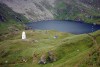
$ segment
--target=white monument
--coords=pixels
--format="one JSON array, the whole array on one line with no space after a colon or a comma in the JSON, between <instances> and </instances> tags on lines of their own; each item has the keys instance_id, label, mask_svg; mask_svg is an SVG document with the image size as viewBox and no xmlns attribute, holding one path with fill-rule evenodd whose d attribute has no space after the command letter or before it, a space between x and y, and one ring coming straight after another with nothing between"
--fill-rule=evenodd
<instances>
[{"instance_id":1,"label":"white monument","mask_svg":"<svg viewBox=\"0 0 100 67\"><path fill-rule=\"evenodd\" d=\"M22 35L22 39L25 40L26 38L26 34L23 30Z\"/></svg>"}]
</instances>

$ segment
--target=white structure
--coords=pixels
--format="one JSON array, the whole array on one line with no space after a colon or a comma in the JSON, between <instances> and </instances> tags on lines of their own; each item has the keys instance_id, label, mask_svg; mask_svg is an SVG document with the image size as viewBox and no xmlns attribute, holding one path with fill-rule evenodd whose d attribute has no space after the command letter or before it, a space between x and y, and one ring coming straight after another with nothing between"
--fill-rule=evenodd
<instances>
[{"instance_id":1,"label":"white structure","mask_svg":"<svg viewBox=\"0 0 100 67\"><path fill-rule=\"evenodd\" d=\"M25 40L26 38L26 34L23 30L22 35L22 39Z\"/></svg>"}]
</instances>

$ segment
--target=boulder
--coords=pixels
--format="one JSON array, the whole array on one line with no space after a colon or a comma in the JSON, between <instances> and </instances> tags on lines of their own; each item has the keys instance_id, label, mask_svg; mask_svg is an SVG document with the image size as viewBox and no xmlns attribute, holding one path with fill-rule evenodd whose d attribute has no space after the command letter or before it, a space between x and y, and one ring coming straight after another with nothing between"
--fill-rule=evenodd
<instances>
[{"instance_id":1,"label":"boulder","mask_svg":"<svg viewBox=\"0 0 100 67\"><path fill-rule=\"evenodd\" d=\"M22 57L22 61L25 62L27 62L26 58Z\"/></svg>"},{"instance_id":2,"label":"boulder","mask_svg":"<svg viewBox=\"0 0 100 67\"><path fill-rule=\"evenodd\" d=\"M41 56L41 57L38 63L40 64L44 64L56 61L57 58L56 57L53 51L48 51L48 53Z\"/></svg>"},{"instance_id":3,"label":"boulder","mask_svg":"<svg viewBox=\"0 0 100 67\"><path fill-rule=\"evenodd\" d=\"M48 54L48 61L51 62L52 62L56 61L56 57L53 51L49 51Z\"/></svg>"},{"instance_id":4,"label":"boulder","mask_svg":"<svg viewBox=\"0 0 100 67\"><path fill-rule=\"evenodd\" d=\"M46 55L42 55L38 63L41 64L46 64Z\"/></svg>"}]
</instances>

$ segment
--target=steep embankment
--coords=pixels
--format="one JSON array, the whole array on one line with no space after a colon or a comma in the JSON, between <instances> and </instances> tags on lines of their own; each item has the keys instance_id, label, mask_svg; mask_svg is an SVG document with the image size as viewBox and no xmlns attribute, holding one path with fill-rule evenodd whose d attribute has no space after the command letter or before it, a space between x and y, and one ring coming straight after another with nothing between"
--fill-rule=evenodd
<instances>
[{"instance_id":1,"label":"steep embankment","mask_svg":"<svg viewBox=\"0 0 100 67\"><path fill-rule=\"evenodd\" d=\"M95 23L93 22L100 24L100 4L99 6L100 1L98 0L87 0L89 1L85 0L2 0L0 1L6 4L16 12L20 13L27 17L30 20L36 20L34 21L43 20L50 20L54 19L61 20L71 20L84 21L90 23Z\"/></svg>"},{"instance_id":2,"label":"steep embankment","mask_svg":"<svg viewBox=\"0 0 100 67\"><path fill-rule=\"evenodd\" d=\"M19 30L23 29L23 25L22 27L23 23L24 23L28 21L24 16L15 12L7 6L4 4L0 3L0 40L1 40L7 35L5 34L13 35L8 33L14 33L16 31L17 32Z\"/></svg>"},{"instance_id":3,"label":"steep embankment","mask_svg":"<svg viewBox=\"0 0 100 67\"><path fill-rule=\"evenodd\" d=\"M25 16L30 20L37 20L35 21L40 20L46 20L53 19L53 15L51 9L53 8L54 4L53 5L54 0L2 0L0 1L6 4L10 7L16 12L21 13Z\"/></svg>"},{"instance_id":4,"label":"steep embankment","mask_svg":"<svg viewBox=\"0 0 100 67\"><path fill-rule=\"evenodd\" d=\"M72 20L83 21L87 22L92 23L94 22L99 24L100 22L100 7L98 3L100 3L100 1L98 0L94 1L96 0L87 0L89 1L83 0L85 1L81 0L56 0L55 5L55 17L56 19L60 19L63 20L61 19L68 20Z\"/></svg>"},{"instance_id":5,"label":"steep embankment","mask_svg":"<svg viewBox=\"0 0 100 67\"><path fill-rule=\"evenodd\" d=\"M66 33L64 33L53 31L26 31L27 36L27 40L21 40L21 32L16 36L15 36L9 40L4 41L0 42L0 65L1 67L5 66L16 67L16 66L21 67L51 67L82 67L84 66L87 67L89 66L94 67L92 66L96 67L100 66L98 65L100 61L99 59L98 61L100 53L97 50L96 52L97 48L95 48L95 45L93 41L89 35L88 34L74 35ZM53 51L53 52L57 59L55 62L50 62L47 60L48 61L47 64L38 64L38 60L39 61L41 56L47 54L48 51ZM96 37L95 41L96 40L98 44L98 48L100 46L99 43L100 45L99 39L100 41L100 31L97 31L97 32L90 34L95 37ZM56 35L59 37L55 39L54 36Z\"/></svg>"},{"instance_id":6,"label":"steep embankment","mask_svg":"<svg viewBox=\"0 0 100 67\"><path fill-rule=\"evenodd\" d=\"M59 47L58 47L57 51L60 55L59 56L60 59L61 57L60 61L60 63L59 61L57 67L99 67L100 65L99 66L100 59L99 61L100 57L99 59L100 54L99 50L100 46L100 41L99 43L100 35L100 31L98 31L96 32L91 34L91 36L87 34L72 36L72 38L68 37L70 38L65 38L64 43ZM96 40L96 44L95 42ZM93 37L95 38L92 38Z\"/></svg>"}]
</instances>

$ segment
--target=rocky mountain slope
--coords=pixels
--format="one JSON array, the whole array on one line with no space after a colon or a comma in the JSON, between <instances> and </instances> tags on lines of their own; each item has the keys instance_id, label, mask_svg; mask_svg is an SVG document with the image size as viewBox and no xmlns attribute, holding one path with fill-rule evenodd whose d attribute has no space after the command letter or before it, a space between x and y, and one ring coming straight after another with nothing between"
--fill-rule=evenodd
<instances>
[{"instance_id":1,"label":"rocky mountain slope","mask_svg":"<svg viewBox=\"0 0 100 67\"><path fill-rule=\"evenodd\" d=\"M75 20L79 21L92 22L100 23L100 8L98 4L99 2L100 4L99 0L95 0L94 2L94 0L90 0L86 1L87 0L83 1L85 0L60 0L62 1L58 0L60 1L56 0L55 13L55 17L56 19L60 19L63 20L61 19L68 20Z\"/></svg>"},{"instance_id":2,"label":"rocky mountain slope","mask_svg":"<svg viewBox=\"0 0 100 67\"><path fill-rule=\"evenodd\" d=\"M23 28L23 23L28 21L23 15L15 12L7 6L4 4L0 3L0 40L4 38L5 37L1 37L4 35L4 36L10 32L11 33L14 33L12 32L17 31ZM11 35L12 35L13 34L11 34Z\"/></svg>"},{"instance_id":3,"label":"rocky mountain slope","mask_svg":"<svg viewBox=\"0 0 100 67\"><path fill-rule=\"evenodd\" d=\"M79 0L82 2L88 5L90 5L98 9L100 9L100 0Z\"/></svg>"},{"instance_id":4,"label":"rocky mountain slope","mask_svg":"<svg viewBox=\"0 0 100 67\"><path fill-rule=\"evenodd\" d=\"M99 24L100 22L100 4L99 6L100 1L98 0L87 0L89 1L85 0L0 0L0 2L4 3L14 10L14 11L22 14L28 18L28 19L33 21L34 20L50 20L54 19L61 20L75 20L79 21L92 22L92 23L95 22Z\"/></svg>"},{"instance_id":5,"label":"rocky mountain slope","mask_svg":"<svg viewBox=\"0 0 100 67\"><path fill-rule=\"evenodd\" d=\"M27 17L28 19L33 20L42 20L49 19L53 19L53 15L50 9L52 8L54 4L53 5L54 0L2 0L0 1L6 4L16 12L21 13Z\"/></svg>"}]
</instances>

